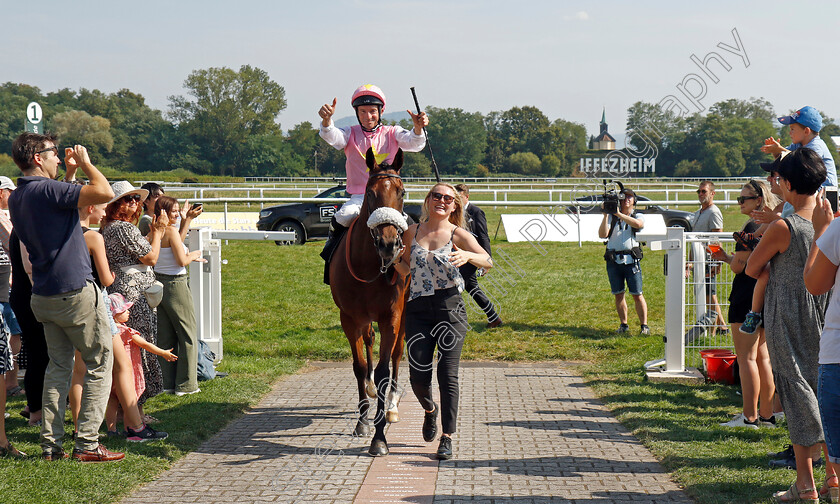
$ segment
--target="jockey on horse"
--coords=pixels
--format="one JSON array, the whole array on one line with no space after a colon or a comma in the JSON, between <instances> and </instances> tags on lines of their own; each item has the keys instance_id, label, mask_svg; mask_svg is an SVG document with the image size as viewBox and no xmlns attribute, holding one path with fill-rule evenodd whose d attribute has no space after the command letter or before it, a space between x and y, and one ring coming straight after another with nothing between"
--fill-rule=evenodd
<instances>
[{"instance_id":1,"label":"jockey on horse","mask_svg":"<svg viewBox=\"0 0 840 504\"><path fill-rule=\"evenodd\" d=\"M373 150L377 164L385 163L391 164L399 148L409 152L418 152L424 148L426 142L422 130L428 123L428 118L424 112L417 114L407 111L410 115L414 126L412 131L393 125L381 125L381 115L385 107L385 94L376 86L368 84L358 87L350 99L359 124L351 127L337 128L332 121L337 102L336 97L331 104L324 104L318 112L322 119L319 134L330 145L345 152L346 156L347 191L351 196L334 215L330 227L330 234L321 255L325 262L324 283L329 284L329 264L336 247L347 228L359 214L368 178L368 169L365 158L366 153L369 148Z\"/></svg>"}]
</instances>

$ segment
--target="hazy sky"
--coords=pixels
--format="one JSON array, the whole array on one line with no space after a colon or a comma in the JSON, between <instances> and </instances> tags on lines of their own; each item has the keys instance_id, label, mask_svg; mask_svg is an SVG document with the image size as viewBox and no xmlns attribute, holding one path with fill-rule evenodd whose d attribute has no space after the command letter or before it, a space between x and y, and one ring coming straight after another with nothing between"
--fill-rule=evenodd
<instances>
[{"instance_id":1,"label":"hazy sky","mask_svg":"<svg viewBox=\"0 0 840 504\"><path fill-rule=\"evenodd\" d=\"M0 80L36 85L44 92L65 88L96 88L109 93L125 87L146 97L149 105L166 111L170 95L184 94L182 83L193 69L249 64L266 70L272 79L285 88L288 105L278 119L285 130L306 119L315 123L319 106L337 95L340 105L337 116L352 115L349 98L356 86L372 82L382 87L388 97L387 112L413 107L409 87L415 85L421 104L485 112L527 105L537 106L551 119L561 118L586 124L589 134L596 134L603 106L612 132L618 137L624 128L627 108L636 101L658 102L670 93L691 104L676 88L691 72L703 78L706 96L699 100L702 107L729 98L765 97L782 113L808 104L840 119L839 66L836 60L840 3L832 2L703 2L456 1L339 0L307 1L178 1L108 2L47 2L8 2L2 9ZM692 53L702 60L711 50L719 53L732 68L728 71L711 61L717 84L689 60ZM736 29L750 63L716 46L721 42L736 47L732 29ZM691 93L700 94L701 85L697 80L687 85Z\"/></svg>"}]
</instances>

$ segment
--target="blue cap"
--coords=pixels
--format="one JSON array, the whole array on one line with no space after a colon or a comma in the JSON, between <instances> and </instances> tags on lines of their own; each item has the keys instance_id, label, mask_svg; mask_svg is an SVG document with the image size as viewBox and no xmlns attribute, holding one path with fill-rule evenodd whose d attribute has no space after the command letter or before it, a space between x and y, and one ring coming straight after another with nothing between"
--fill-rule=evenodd
<instances>
[{"instance_id":1,"label":"blue cap","mask_svg":"<svg viewBox=\"0 0 840 504\"><path fill-rule=\"evenodd\" d=\"M805 106L788 116L780 117L778 119L780 123L787 125L794 123L798 123L805 127L809 128L816 133L822 129L823 124L821 115L817 110L809 106Z\"/></svg>"}]
</instances>

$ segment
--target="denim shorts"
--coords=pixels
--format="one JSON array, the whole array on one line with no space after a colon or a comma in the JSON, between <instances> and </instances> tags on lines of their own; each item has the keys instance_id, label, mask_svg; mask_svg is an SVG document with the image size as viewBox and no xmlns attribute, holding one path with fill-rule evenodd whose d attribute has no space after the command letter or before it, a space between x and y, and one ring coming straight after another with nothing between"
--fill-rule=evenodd
<instances>
[{"instance_id":1,"label":"denim shorts","mask_svg":"<svg viewBox=\"0 0 840 504\"><path fill-rule=\"evenodd\" d=\"M110 329L113 336L119 335L119 331L114 320L111 308L111 303L110 298L106 290L103 288L101 292L109 324Z\"/></svg>"},{"instance_id":2,"label":"denim shorts","mask_svg":"<svg viewBox=\"0 0 840 504\"><path fill-rule=\"evenodd\" d=\"M618 264L613 261L607 261L606 266L612 294L617 295L625 292L625 280L628 288L631 295L642 295L642 275L639 260L629 264Z\"/></svg>"},{"instance_id":3,"label":"denim shorts","mask_svg":"<svg viewBox=\"0 0 840 504\"><path fill-rule=\"evenodd\" d=\"M18 322L9 302L0 302L0 305L2 305L2 316L10 335L17 335L21 334L21 330Z\"/></svg>"},{"instance_id":4,"label":"denim shorts","mask_svg":"<svg viewBox=\"0 0 840 504\"><path fill-rule=\"evenodd\" d=\"M717 295L717 288L716 275L712 275L705 277L705 286L706 294L707 298Z\"/></svg>"},{"instance_id":5,"label":"denim shorts","mask_svg":"<svg viewBox=\"0 0 840 504\"><path fill-rule=\"evenodd\" d=\"M818 400L822 423L829 456L829 461L836 464L840 464L840 388L836 386L840 379L840 363L824 364L819 365Z\"/></svg>"}]
</instances>

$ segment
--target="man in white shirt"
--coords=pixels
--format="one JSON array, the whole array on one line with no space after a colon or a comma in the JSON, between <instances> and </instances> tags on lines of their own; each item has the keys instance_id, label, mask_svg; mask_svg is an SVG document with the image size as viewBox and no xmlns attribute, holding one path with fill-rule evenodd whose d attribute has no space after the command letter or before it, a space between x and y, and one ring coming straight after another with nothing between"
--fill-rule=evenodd
<instances>
[{"instance_id":1,"label":"man in white shirt","mask_svg":"<svg viewBox=\"0 0 840 504\"><path fill-rule=\"evenodd\" d=\"M694 213L692 230L696 232L722 232L723 220L720 209L714 204L715 186L713 182L707 180L700 183L697 192L701 208ZM720 269L719 264L713 265L708 265L709 258L707 258L707 269L704 274L706 286L706 297L716 313L715 325L717 332L724 333L728 332L728 327L724 318L717 298L716 285L716 276ZM694 266L690 262L687 266L689 272Z\"/></svg>"}]
</instances>

